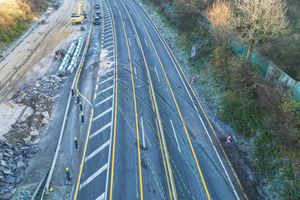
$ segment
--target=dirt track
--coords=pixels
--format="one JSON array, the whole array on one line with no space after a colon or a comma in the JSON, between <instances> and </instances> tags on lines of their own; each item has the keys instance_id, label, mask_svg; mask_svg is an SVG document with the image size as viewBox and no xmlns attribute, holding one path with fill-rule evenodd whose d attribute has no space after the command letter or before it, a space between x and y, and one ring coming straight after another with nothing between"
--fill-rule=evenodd
<instances>
[{"instance_id":1,"label":"dirt track","mask_svg":"<svg viewBox=\"0 0 300 200\"><path fill-rule=\"evenodd\" d=\"M58 45L68 38L78 27L71 26L70 19L71 13L75 10L76 4L76 0L64 0L63 5L47 19L47 24L40 25L13 50L0 64L0 102L8 99L15 91L19 86L23 84L26 79L30 79L42 73L46 72L51 65L52 59L48 59L47 63L40 61L48 55L53 54Z\"/></svg>"}]
</instances>

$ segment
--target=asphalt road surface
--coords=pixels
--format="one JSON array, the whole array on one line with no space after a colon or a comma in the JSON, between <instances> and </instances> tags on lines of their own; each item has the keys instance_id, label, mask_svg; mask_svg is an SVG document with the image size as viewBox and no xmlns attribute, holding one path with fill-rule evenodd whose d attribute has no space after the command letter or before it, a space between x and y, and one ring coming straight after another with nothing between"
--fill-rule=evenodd
<instances>
[{"instance_id":1,"label":"asphalt road surface","mask_svg":"<svg viewBox=\"0 0 300 200\"><path fill-rule=\"evenodd\" d=\"M222 150L213 128L202 106L191 87L175 57L145 12L133 0L95 0L94 3L99 3L102 17L101 26L101 48L98 77L93 102L92 115L82 158L82 163L74 195L74 199L167 199L246 199L238 180L226 156Z\"/></svg>"}]
</instances>

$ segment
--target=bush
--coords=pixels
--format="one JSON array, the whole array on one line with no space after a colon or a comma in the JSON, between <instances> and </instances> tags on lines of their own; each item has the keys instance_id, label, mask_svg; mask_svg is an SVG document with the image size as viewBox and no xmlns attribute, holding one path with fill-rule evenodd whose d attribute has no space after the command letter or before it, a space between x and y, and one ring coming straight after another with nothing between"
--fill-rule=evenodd
<instances>
[{"instance_id":1,"label":"bush","mask_svg":"<svg viewBox=\"0 0 300 200\"><path fill-rule=\"evenodd\" d=\"M261 123L261 117L259 113L260 113L254 101L245 97L240 97L237 93L228 91L225 95L225 96L220 114L223 120L228 122L235 130L244 135L248 137L255 135L257 128L259 128Z\"/></svg>"}]
</instances>

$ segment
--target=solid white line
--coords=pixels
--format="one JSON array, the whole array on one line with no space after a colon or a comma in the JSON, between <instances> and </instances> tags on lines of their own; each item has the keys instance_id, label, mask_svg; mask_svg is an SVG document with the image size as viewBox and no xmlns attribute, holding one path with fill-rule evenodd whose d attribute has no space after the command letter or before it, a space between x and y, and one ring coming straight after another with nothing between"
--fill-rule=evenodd
<instances>
[{"instance_id":1,"label":"solid white line","mask_svg":"<svg viewBox=\"0 0 300 200\"><path fill-rule=\"evenodd\" d=\"M97 116L93 118L93 122L94 121L100 118L106 114L112 111L112 108L110 108L108 109Z\"/></svg>"},{"instance_id":2,"label":"solid white line","mask_svg":"<svg viewBox=\"0 0 300 200\"><path fill-rule=\"evenodd\" d=\"M112 95L108 97L95 105L95 107L98 107L100 105L113 98L114 95Z\"/></svg>"},{"instance_id":3,"label":"solid white line","mask_svg":"<svg viewBox=\"0 0 300 200\"><path fill-rule=\"evenodd\" d=\"M95 200L104 200L105 194L105 192L104 192Z\"/></svg>"},{"instance_id":4,"label":"solid white line","mask_svg":"<svg viewBox=\"0 0 300 200\"><path fill-rule=\"evenodd\" d=\"M130 38L128 38L129 45L131 48L131 42Z\"/></svg>"},{"instance_id":5,"label":"solid white line","mask_svg":"<svg viewBox=\"0 0 300 200\"><path fill-rule=\"evenodd\" d=\"M85 162L86 162L102 151L104 149L110 144L110 140L109 140L106 142L93 152L90 154L85 158Z\"/></svg>"},{"instance_id":6,"label":"solid white line","mask_svg":"<svg viewBox=\"0 0 300 200\"><path fill-rule=\"evenodd\" d=\"M160 81L160 80L156 67L154 67L159 83Z\"/></svg>"},{"instance_id":7,"label":"solid white line","mask_svg":"<svg viewBox=\"0 0 300 200\"><path fill-rule=\"evenodd\" d=\"M144 128L143 119L141 116L141 124L142 132L142 136L143 148L147 147L145 145L145 141Z\"/></svg>"},{"instance_id":8,"label":"solid white line","mask_svg":"<svg viewBox=\"0 0 300 200\"><path fill-rule=\"evenodd\" d=\"M90 135L89 139L91 139L106 129L112 126L110 125L113 123L110 122L97 131Z\"/></svg>"},{"instance_id":9,"label":"solid white line","mask_svg":"<svg viewBox=\"0 0 300 200\"><path fill-rule=\"evenodd\" d=\"M113 85L109 87L104 90L100 91L102 92L97 93L97 96L113 88L114 86Z\"/></svg>"},{"instance_id":10,"label":"solid white line","mask_svg":"<svg viewBox=\"0 0 300 200\"><path fill-rule=\"evenodd\" d=\"M144 39L145 43L148 48L149 48L148 44L145 38Z\"/></svg>"},{"instance_id":11,"label":"solid white line","mask_svg":"<svg viewBox=\"0 0 300 200\"><path fill-rule=\"evenodd\" d=\"M108 165L107 163L104 165L93 174L80 185L80 189L81 189L91 182L92 181L103 172L107 169L107 165Z\"/></svg>"},{"instance_id":12,"label":"solid white line","mask_svg":"<svg viewBox=\"0 0 300 200\"><path fill-rule=\"evenodd\" d=\"M181 154L181 151L178 140L176 134L176 132L172 121L170 118L170 121L173 131L177 145L179 151Z\"/></svg>"}]
</instances>

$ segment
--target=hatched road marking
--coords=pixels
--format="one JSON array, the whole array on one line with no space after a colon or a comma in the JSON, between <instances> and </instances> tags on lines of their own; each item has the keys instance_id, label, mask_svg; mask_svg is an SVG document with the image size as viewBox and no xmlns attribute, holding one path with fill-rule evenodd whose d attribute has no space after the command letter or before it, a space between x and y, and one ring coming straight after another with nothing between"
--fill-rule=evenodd
<instances>
[{"instance_id":1,"label":"hatched road marking","mask_svg":"<svg viewBox=\"0 0 300 200\"><path fill-rule=\"evenodd\" d=\"M107 163L104 165L93 174L89 177L81 184L80 185L80 189L81 189L87 185L92 181L103 172L107 169L107 167L108 163Z\"/></svg>"},{"instance_id":2,"label":"hatched road marking","mask_svg":"<svg viewBox=\"0 0 300 200\"><path fill-rule=\"evenodd\" d=\"M97 131L90 135L89 139L91 139L106 129L110 127L112 123L110 122Z\"/></svg>"},{"instance_id":3,"label":"hatched road marking","mask_svg":"<svg viewBox=\"0 0 300 200\"><path fill-rule=\"evenodd\" d=\"M108 146L109 146L110 142L110 140L109 140L106 142L93 152L90 154L85 158L85 162L86 162L92 158L99 153Z\"/></svg>"},{"instance_id":4,"label":"hatched road marking","mask_svg":"<svg viewBox=\"0 0 300 200\"><path fill-rule=\"evenodd\" d=\"M97 116L93 118L93 122L94 121L100 118L106 114L112 111L112 107L108 109Z\"/></svg>"}]
</instances>

